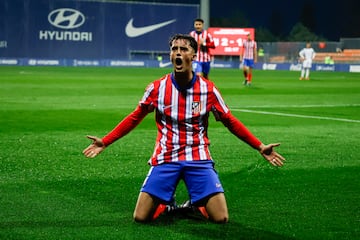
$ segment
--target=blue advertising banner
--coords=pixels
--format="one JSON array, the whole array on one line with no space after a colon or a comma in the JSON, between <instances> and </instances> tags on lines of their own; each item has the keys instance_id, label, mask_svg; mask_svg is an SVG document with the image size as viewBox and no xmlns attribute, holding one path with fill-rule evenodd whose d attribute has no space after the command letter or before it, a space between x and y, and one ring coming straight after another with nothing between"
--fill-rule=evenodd
<instances>
[{"instance_id":1,"label":"blue advertising banner","mask_svg":"<svg viewBox=\"0 0 360 240\"><path fill-rule=\"evenodd\" d=\"M66 0L35 1L31 0L1 0L0 5L0 58L34 58L57 59L118 59L129 58L132 52L165 52L169 50L168 41L170 36L176 33L189 33L193 28L193 20L198 17L199 5L164 4L139 2L117 2Z\"/></svg>"}]
</instances>

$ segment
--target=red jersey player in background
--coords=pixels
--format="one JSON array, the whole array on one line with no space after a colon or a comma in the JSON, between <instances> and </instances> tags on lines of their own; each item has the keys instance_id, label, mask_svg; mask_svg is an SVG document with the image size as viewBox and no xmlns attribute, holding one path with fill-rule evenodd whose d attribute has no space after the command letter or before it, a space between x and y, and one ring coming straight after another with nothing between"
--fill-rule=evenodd
<instances>
[{"instance_id":1,"label":"red jersey player in background","mask_svg":"<svg viewBox=\"0 0 360 240\"><path fill-rule=\"evenodd\" d=\"M192 62L196 57L197 43L194 38L188 35L177 34L170 39L170 58L173 65L173 71L148 85L143 96L135 110L122 120L115 128L102 138L87 136L93 141L83 152L86 157L92 158L97 156L107 147L134 129L148 113L155 112L155 118L158 131L154 152L148 162L151 167L139 194L133 217L136 222L147 222L155 219L174 201L173 197L180 179L184 181L188 191L192 208L198 210L209 219L218 223L226 223L228 219L228 211L223 189L217 173L214 168L214 163L209 150L209 141L207 132L210 112L214 114L216 120L221 121L232 133L258 151L272 166L282 166L285 159L273 149L280 144L264 144L251 133L238 119L234 117L221 96L219 91L211 81L195 74L192 70Z\"/></svg>"},{"instance_id":2,"label":"red jersey player in background","mask_svg":"<svg viewBox=\"0 0 360 240\"><path fill-rule=\"evenodd\" d=\"M200 75L206 78L208 78L210 70L211 60L211 55L209 49L214 49L215 48L215 44L213 39L210 33L206 30L204 30L204 21L199 18L194 20L194 29L196 30L191 31L190 34L196 40L198 44L197 54L196 58L193 62L193 70L194 70L196 74Z\"/></svg>"},{"instance_id":3,"label":"red jersey player in background","mask_svg":"<svg viewBox=\"0 0 360 240\"><path fill-rule=\"evenodd\" d=\"M254 66L254 63L258 62L257 61L257 44L253 39L252 41L251 36L252 35L248 34L246 39L243 41L243 45L241 49L240 56L240 62L242 62L243 66L243 73L245 78L244 83L244 85L250 86L251 85L252 77L252 70Z\"/></svg>"}]
</instances>

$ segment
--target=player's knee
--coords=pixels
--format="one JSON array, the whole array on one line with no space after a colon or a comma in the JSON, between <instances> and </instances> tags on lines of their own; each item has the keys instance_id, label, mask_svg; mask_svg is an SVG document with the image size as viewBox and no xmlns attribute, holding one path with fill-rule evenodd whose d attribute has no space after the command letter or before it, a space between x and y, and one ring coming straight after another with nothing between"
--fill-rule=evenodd
<instances>
[{"instance_id":1,"label":"player's knee","mask_svg":"<svg viewBox=\"0 0 360 240\"><path fill-rule=\"evenodd\" d=\"M226 214L222 215L219 215L215 217L211 218L211 219L214 223L223 224L228 223L229 219L229 216Z\"/></svg>"},{"instance_id":2,"label":"player's knee","mask_svg":"<svg viewBox=\"0 0 360 240\"><path fill-rule=\"evenodd\" d=\"M149 220L148 216L141 215L139 214L135 211L133 215L133 218L135 222L141 223L145 223L149 221Z\"/></svg>"},{"instance_id":3,"label":"player's knee","mask_svg":"<svg viewBox=\"0 0 360 240\"><path fill-rule=\"evenodd\" d=\"M224 209L220 210L215 211L217 212L212 212L212 214L209 214L209 218L212 222L221 224L223 223L227 223L229 221L229 217L227 209Z\"/></svg>"}]
</instances>

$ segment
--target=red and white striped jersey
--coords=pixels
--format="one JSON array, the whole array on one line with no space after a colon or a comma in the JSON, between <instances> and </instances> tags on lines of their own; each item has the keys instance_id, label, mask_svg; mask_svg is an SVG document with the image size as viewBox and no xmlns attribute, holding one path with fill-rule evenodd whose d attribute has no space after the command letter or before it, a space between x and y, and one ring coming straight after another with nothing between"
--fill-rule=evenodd
<instances>
[{"instance_id":1,"label":"red and white striped jersey","mask_svg":"<svg viewBox=\"0 0 360 240\"><path fill-rule=\"evenodd\" d=\"M246 39L243 42L243 59L254 59L254 52L256 55L257 44L254 40L250 40Z\"/></svg>"},{"instance_id":2,"label":"red and white striped jersey","mask_svg":"<svg viewBox=\"0 0 360 240\"><path fill-rule=\"evenodd\" d=\"M209 48L215 48L215 44L213 38L210 33L209 34L207 30L205 30L200 33L199 33L195 31L191 31L190 34L198 43L198 45L196 61L203 62L210 62L211 60L211 55L209 52ZM206 44L206 51L203 50L205 49L201 47L201 44L199 44L200 40L201 38Z\"/></svg>"},{"instance_id":3,"label":"red and white striped jersey","mask_svg":"<svg viewBox=\"0 0 360 240\"><path fill-rule=\"evenodd\" d=\"M209 112L216 111L221 114L225 114L229 113L229 109L225 104L219 92L212 82L195 74L190 87L184 90L180 90L175 81L172 74L167 74L162 78L153 82L147 87L143 97L140 102L140 105L149 107L154 106L156 113L156 122L158 131L155 149L152 156L149 161L149 165L157 165L165 162L182 161L212 160L208 147L210 143L207 134Z\"/></svg>"},{"instance_id":4,"label":"red and white striped jersey","mask_svg":"<svg viewBox=\"0 0 360 240\"><path fill-rule=\"evenodd\" d=\"M145 92L136 109L122 120L115 128L102 138L103 146L108 146L128 133L136 127L148 113L156 111L156 121L158 132L155 149L153 154L148 163L153 165L176 161L198 161L205 160L212 161L208 147L210 143L207 134L209 112L213 111L216 121L221 121L234 135L257 150L262 143L236 118L232 114L224 102L219 92L212 82L202 77L195 75L186 89L180 89L172 74L167 74L162 78L153 82L146 88Z\"/></svg>"}]
</instances>

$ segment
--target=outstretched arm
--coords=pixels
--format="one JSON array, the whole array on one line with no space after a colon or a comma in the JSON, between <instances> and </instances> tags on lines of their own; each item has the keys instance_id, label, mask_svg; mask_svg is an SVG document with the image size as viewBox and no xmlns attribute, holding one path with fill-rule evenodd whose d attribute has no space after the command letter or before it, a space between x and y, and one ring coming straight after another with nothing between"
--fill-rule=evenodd
<instances>
[{"instance_id":1,"label":"outstretched arm","mask_svg":"<svg viewBox=\"0 0 360 240\"><path fill-rule=\"evenodd\" d=\"M257 149L262 156L274 166L282 166L285 158L275 151L274 148L280 145L279 143L274 143L266 145L264 144L258 139L236 118L230 113L216 116L214 112L215 117L223 122L224 125L236 136L251 146L255 149Z\"/></svg>"},{"instance_id":2,"label":"outstretched arm","mask_svg":"<svg viewBox=\"0 0 360 240\"><path fill-rule=\"evenodd\" d=\"M88 147L83 150L83 153L86 157L93 158L103 151L106 147L127 134L139 124L147 114L153 110L149 107L145 106L138 106L135 110L122 120L114 129L101 139L101 138L94 136L88 136L86 137L93 141Z\"/></svg>"}]
</instances>

